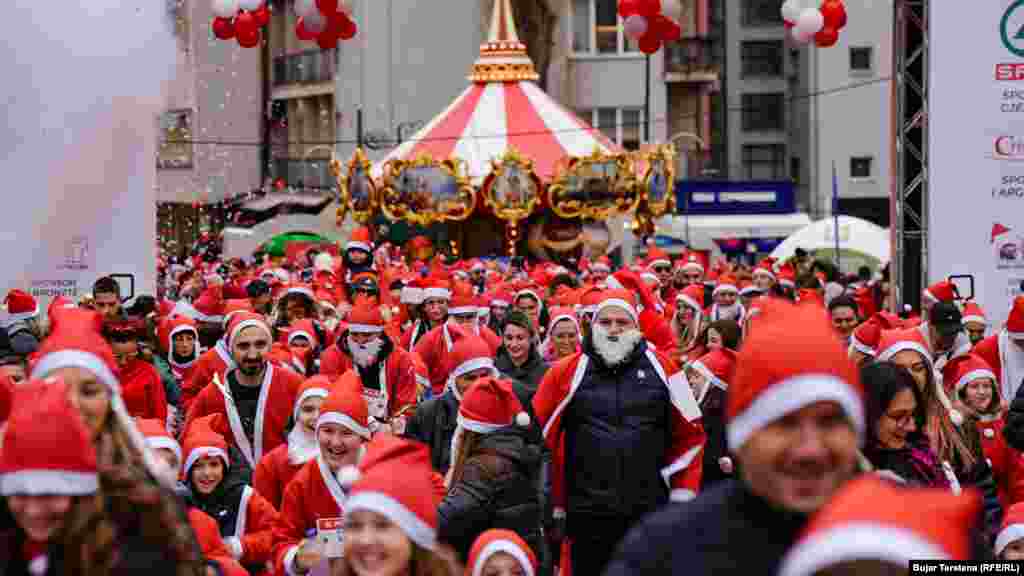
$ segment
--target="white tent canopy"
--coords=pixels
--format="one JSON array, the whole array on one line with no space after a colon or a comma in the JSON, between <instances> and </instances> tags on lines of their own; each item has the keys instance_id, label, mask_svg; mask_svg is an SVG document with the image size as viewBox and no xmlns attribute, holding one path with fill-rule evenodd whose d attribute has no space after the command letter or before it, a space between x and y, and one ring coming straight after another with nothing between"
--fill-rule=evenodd
<instances>
[{"instance_id":1,"label":"white tent canopy","mask_svg":"<svg viewBox=\"0 0 1024 576\"><path fill-rule=\"evenodd\" d=\"M880 265L887 263L891 257L891 240L889 231L870 222L849 216L838 216L838 247L841 252L852 252L869 257ZM793 233L772 252L771 256L779 260L785 260L793 256L798 247L810 252L822 250L836 250L836 227L834 218L827 218L813 223Z\"/></svg>"},{"instance_id":2,"label":"white tent canopy","mask_svg":"<svg viewBox=\"0 0 1024 576\"><path fill-rule=\"evenodd\" d=\"M656 222L660 234L682 240L689 237L691 245L696 249L705 250L712 250L715 239L726 238L749 239L786 237L807 226L812 222L804 212L796 214L770 215L682 216L678 215L663 217Z\"/></svg>"}]
</instances>

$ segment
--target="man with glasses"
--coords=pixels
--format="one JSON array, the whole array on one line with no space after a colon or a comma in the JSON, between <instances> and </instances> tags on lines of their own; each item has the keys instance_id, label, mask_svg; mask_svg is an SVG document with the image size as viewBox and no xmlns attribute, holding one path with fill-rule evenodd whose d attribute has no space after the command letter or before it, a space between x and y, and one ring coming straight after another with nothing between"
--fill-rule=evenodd
<instances>
[{"instance_id":1,"label":"man with glasses","mask_svg":"<svg viewBox=\"0 0 1024 576\"><path fill-rule=\"evenodd\" d=\"M648 270L656 275L658 279L662 298L671 301L674 297L670 292L674 292L672 282L673 278L672 263L667 253L656 247L650 249L648 256Z\"/></svg>"},{"instance_id":2,"label":"man with glasses","mask_svg":"<svg viewBox=\"0 0 1024 576\"><path fill-rule=\"evenodd\" d=\"M702 284L704 277L704 268L696 256L691 254L683 260L676 264L675 285L678 291L681 291L691 284Z\"/></svg>"}]
</instances>

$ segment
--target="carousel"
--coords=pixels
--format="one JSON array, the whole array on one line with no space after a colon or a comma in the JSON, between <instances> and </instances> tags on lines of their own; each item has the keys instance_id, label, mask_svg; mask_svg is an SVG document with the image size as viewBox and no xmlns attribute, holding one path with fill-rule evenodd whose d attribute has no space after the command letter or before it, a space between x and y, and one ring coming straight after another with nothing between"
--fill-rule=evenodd
<instances>
[{"instance_id":1,"label":"carousel","mask_svg":"<svg viewBox=\"0 0 1024 576\"><path fill-rule=\"evenodd\" d=\"M626 152L548 95L536 84L539 76L515 27L510 0L496 1L488 36L468 78L471 83L446 109L380 162L373 165L359 149L347 163L331 162L341 195L338 222L349 213L362 224L381 214L391 221L404 221L421 227L445 225L450 245L442 248L459 257L531 255L570 262L602 255L608 242L586 241L614 215L631 214L639 235L653 234L653 219L674 210L675 149L670 145L650 146L642 152Z\"/></svg>"}]
</instances>

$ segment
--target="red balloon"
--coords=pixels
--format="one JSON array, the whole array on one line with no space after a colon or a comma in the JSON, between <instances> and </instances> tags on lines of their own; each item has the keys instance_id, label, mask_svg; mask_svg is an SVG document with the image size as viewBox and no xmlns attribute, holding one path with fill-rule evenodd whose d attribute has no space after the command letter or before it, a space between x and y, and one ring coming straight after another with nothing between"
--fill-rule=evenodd
<instances>
[{"instance_id":1,"label":"red balloon","mask_svg":"<svg viewBox=\"0 0 1024 576\"><path fill-rule=\"evenodd\" d=\"M252 48L257 46L261 39L261 35L258 29L249 30L243 31L239 30L237 33L237 40L240 46L244 48Z\"/></svg>"},{"instance_id":2,"label":"red balloon","mask_svg":"<svg viewBox=\"0 0 1024 576\"><path fill-rule=\"evenodd\" d=\"M834 46L838 42L839 34L837 29L826 26L815 35L814 39L817 46L823 48Z\"/></svg>"},{"instance_id":3,"label":"red balloon","mask_svg":"<svg viewBox=\"0 0 1024 576\"><path fill-rule=\"evenodd\" d=\"M254 16L257 22L258 27L262 28L268 24L270 20L271 16L271 12L268 4L263 4L260 8L253 12L253 16Z\"/></svg>"},{"instance_id":4,"label":"red balloon","mask_svg":"<svg viewBox=\"0 0 1024 576\"><path fill-rule=\"evenodd\" d=\"M639 41L639 48L641 52L648 55L656 53L661 47L661 41L658 36L651 34L650 29L648 33L641 37Z\"/></svg>"},{"instance_id":5,"label":"red balloon","mask_svg":"<svg viewBox=\"0 0 1024 576\"><path fill-rule=\"evenodd\" d=\"M640 13L640 4L642 0L619 0L618 13L624 19L630 16L635 15Z\"/></svg>"},{"instance_id":6,"label":"red balloon","mask_svg":"<svg viewBox=\"0 0 1024 576\"><path fill-rule=\"evenodd\" d=\"M795 27L795 22L787 21L789 20L784 20L784 26L786 30L789 30Z\"/></svg>"},{"instance_id":7,"label":"red balloon","mask_svg":"<svg viewBox=\"0 0 1024 576\"><path fill-rule=\"evenodd\" d=\"M330 16L334 14L338 11L338 0L316 0L316 4L319 11L325 15Z\"/></svg>"},{"instance_id":8,"label":"red balloon","mask_svg":"<svg viewBox=\"0 0 1024 576\"><path fill-rule=\"evenodd\" d=\"M665 17L665 22L661 27L662 34L661 39L665 42L674 42L679 40L682 35L682 30L680 25L672 19Z\"/></svg>"},{"instance_id":9,"label":"red balloon","mask_svg":"<svg viewBox=\"0 0 1024 576\"><path fill-rule=\"evenodd\" d=\"M251 12L241 11L235 19L235 25L236 35L240 37L244 34L247 38L251 38L253 32L257 32L259 27L256 19Z\"/></svg>"},{"instance_id":10,"label":"red balloon","mask_svg":"<svg viewBox=\"0 0 1024 576\"><path fill-rule=\"evenodd\" d=\"M825 28L832 28L839 30L845 27L847 23L847 14L844 3L840 0L826 0L819 9L824 17Z\"/></svg>"},{"instance_id":11,"label":"red balloon","mask_svg":"<svg viewBox=\"0 0 1024 576\"><path fill-rule=\"evenodd\" d=\"M662 13L661 0L638 0L638 6L639 10L638 13L649 18L659 15Z\"/></svg>"},{"instance_id":12,"label":"red balloon","mask_svg":"<svg viewBox=\"0 0 1024 576\"><path fill-rule=\"evenodd\" d=\"M337 19L332 23L340 40L350 40L356 36L358 29L355 22L343 12L339 12L340 18Z\"/></svg>"},{"instance_id":13,"label":"red balloon","mask_svg":"<svg viewBox=\"0 0 1024 576\"><path fill-rule=\"evenodd\" d=\"M227 40L233 38L235 35L235 26L232 20L233 19L216 17L212 23L212 31L216 38L223 40Z\"/></svg>"},{"instance_id":14,"label":"red balloon","mask_svg":"<svg viewBox=\"0 0 1024 576\"><path fill-rule=\"evenodd\" d=\"M309 41L313 41L317 38L317 34L313 33L306 29L303 17L298 17L296 24L296 37L301 40Z\"/></svg>"},{"instance_id":15,"label":"red balloon","mask_svg":"<svg viewBox=\"0 0 1024 576\"><path fill-rule=\"evenodd\" d=\"M317 42L322 50L330 50L336 48L338 43L338 37L335 31L330 27L328 27L317 36Z\"/></svg>"}]
</instances>

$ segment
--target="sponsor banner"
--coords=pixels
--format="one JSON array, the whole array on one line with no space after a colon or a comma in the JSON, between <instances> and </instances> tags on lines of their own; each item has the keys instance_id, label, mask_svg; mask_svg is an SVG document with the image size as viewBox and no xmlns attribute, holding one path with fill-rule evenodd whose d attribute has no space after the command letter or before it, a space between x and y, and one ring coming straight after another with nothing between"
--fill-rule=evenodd
<instances>
[{"instance_id":1,"label":"sponsor banner","mask_svg":"<svg viewBox=\"0 0 1024 576\"><path fill-rule=\"evenodd\" d=\"M976 300L984 307L994 326L1000 326L1007 316L1012 299L1024 290L1024 91L1024 0L992 0L984 2L933 2L930 7L929 124L928 269L931 283L953 275L970 274L975 277ZM968 49L955 38L973 38Z\"/></svg>"}]
</instances>

